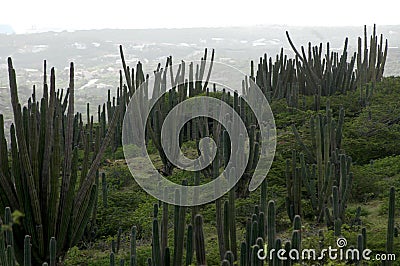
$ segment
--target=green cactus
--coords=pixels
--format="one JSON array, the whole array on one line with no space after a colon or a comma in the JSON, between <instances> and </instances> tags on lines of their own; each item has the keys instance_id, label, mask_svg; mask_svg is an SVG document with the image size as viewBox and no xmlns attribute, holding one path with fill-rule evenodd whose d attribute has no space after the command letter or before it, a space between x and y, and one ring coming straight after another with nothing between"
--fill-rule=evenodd
<instances>
[{"instance_id":1,"label":"green cactus","mask_svg":"<svg viewBox=\"0 0 400 266\"><path fill-rule=\"evenodd\" d=\"M104 172L101 174L102 178L102 193L103 207L106 208L108 207L107 192L108 191L107 184L106 175Z\"/></svg>"},{"instance_id":2,"label":"green cactus","mask_svg":"<svg viewBox=\"0 0 400 266\"><path fill-rule=\"evenodd\" d=\"M137 264L136 246L136 236L137 230L136 226L134 226L131 228L130 239L130 266L136 266Z\"/></svg>"},{"instance_id":3,"label":"green cactus","mask_svg":"<svg viewBox=\"0 0 400 266\"><path fill-rule=\"evenodd\" d=\"M278 250L282 249L282 240L279 238L277 238L275 242L275 249ZM274 266L276 265L278 266L282 264L282 261L278 258L276 254L278 253L274 253L273 262Z\"/></svg>"},{"instance_id":4,"label":"green cactus","mask_svg":"<svg viewBox=\"0 0 400 266\"><path fill-rule=\"evenodd\" d=\"M233 188L229 191L228 198L228 207L229 223L230 229L229 227L230 246L230 250L232 251L235 258L238 258L237 254L237 250L236 223L236 215L235 196L236 198L235 191L235 186L233 186ZM229 176L233 176L233 171L236 171L235 170L234 166L230 168ZM232 182L230 178L228 176L229 182Z\"/></svg>"},{"instance_id":5,"label":"green cactus","mask_svg":"<svg viewBox=\"0 0 400 266\"><path fill-rule=\"evenodd\" d=\"M248 248L247 247L246 242L242 242L241 244L240 253L240 266L244 266L248 265L248 256L247 252Z\"/></svg>"},{"instance_id":6,"label":"green cactus","mask_svg":"<svg viewBox=\"0 0 400 266\"><path fill-rule=\"evenodd\" d=\"M31 241L30 243L31 237L27 235L24 239L24 266L31 266Z\"/></svg>"},{"instance_id":7,"label":"green cactus","mask_svg":"<svg viewBox=\"0 0 400 266\"><path fill-rule=\"evenodd\" d=\"M196 215L195 220L195 227L194 225L195 233L195 243L196 257L197 265L201 265L203 266L207 264L206 262L205 247L205 242L203 230L203 219L201 215Z\"/></svg>"},{"instance_id":8,"label":"green cactus","mask_svg":"<svg viewBox=\"0 0 400 266\"><path fill-rule=\"evenodd\" d=\"M161 245L162 257L163 259L165 255L164 253L168 245L168 203L164 202L162 202L162 212L161 231ZM164 195L166 196L168 193L168 191L166 187L164 190Z\"/></svg>"},{"instance_id":9,"label":"green cactus","mask_svg":"<svg viewBox=\"0 0 400 266\"><path fill-rule=\"evenodd\" d=\"M292 245L290 241L286 241L288 242L285 242L285 246L284 247L286 254L290 254L289 253L292 247ZM292 265L292 261L290 260L285 260L283 263L284 266L290 266Z\"/></svg>"},{"instance_id":10,"label":"green cactus","mask_svg":"<svg viewBox=\"0 0 400 266\"><path fill-rule=\"evenodd\" d=\"M275 214L276 216L275 206L275 202L271 200L268 203L267 222L267 236L268 254L269 254L271 249L273 248L275 243L276 237ZM272 261L269 261L269 265L272 265Z\"/></svg>"},{"instance_id":11,"label":"green cactus","mask_svg":"<svg viewBox=\"0 0 400 266\"><path fill-rule=\"evenodd\" d=\"M93 216L93 210L95 206L97 185L95 184L96 174L106 147L110 140L110 135L115 123L118 113L109 123L106 137L98 141L99 149L93 160L82 162L81 168L86 174L82 173L78 182L78 147L85 147L88 140L87 133L83 131L91 126L84 127L81 114L74 115L74 67L72 62L70 68L70 81L68 90L64 99L61 91L56 94L55 83L55 70L51 69L50 84L50 90L45 83L44 95L41 100L37 102L35 91L25 107L19 101L15 70L9 57L8 65L14 124L10 127L11 143L11 172L14 178L4 182L4 175L0 173L0 182L7 198L6 202L12 202L10 206L12 210L21 210L25 215L23 227L15 236L17 243L14 248L22 247L22 240L24 235L30 235L32 239L32 263L41 265L48 255L51 238L55 237L57 241L57 257L63 255L69 247L75 245L82 237L89 221ZM24 259L22 250L16 250L15 254L17 259L21 264ZM0 132L0 146L5 144L1 138L2 132ZM84 160L89 160L86 154ZM1 169L5 169L2 162ZM2 155L0 161L4 160Z\"/></svg>"},{"instance_id":12,"label":"green cactus","mask_svg":"<svg viewBox=\"0 0 400 266\"><path fill-rule=\"evenodd\" d=\"M164 251L163 262L164 262L164 266L170 266L170 251L168 247L166 247Z\"/></svg>"},{"instance_id":13,"label":"green cactus","mask_svg":"<svg viewBox=\"0 0 400 266\"><path fill-rule=\"evenodd\" d=\"M298 215L297 214L294 218L293 223L293 230L297 230L299 233L301 239L302 224L301 221L301 217Z\"/></svg>"},{"instance_id":14,"label":"green cactus","mask_svg":"<svg viewBox=\"0 0 400 266\"><path fill-rule=\"evenodd\" d=\"M296 128L292 126L293 131L296 139L305 154L299 154L301 169L294 171L298 155L292 155L292 169L290 169L290 162L287 162L287 176L292 172L292 176L300 175L309 197L316 216L318 221L323 221L324 217L328 215L326 202L328 202L332 192L332 186L338 186L338 197L333 200L335 204L335 215L332 221L329 216L324 218L332 226L334 219L339 217L343 220L352 184L352 173L350 172L351 158L345 155L341 147L342 132L344 117L344 111L342 107L339 112L338 123L332 117L332 112L328 100L327 105L326 116L318 115L310 119L311 147L305 145ZM287 177L288 197L294 198L293 180ZM288 214L293 216L294 212L294 207L288 208ZM299 181L296 186L298 190L302 187ZM289 204L295 200L288 200ZM301 192L297 190L298 196ZM307 165L307 161L311 163Z\"/></svg>"},{"instance_id":15,"label":"green cactus","mask_svg":"<svg viewBox=\"0 0 400 266\"><path fill-rule=\"evenodd\" d=\"M342 220L339 218L338 218L334 220L334 235L338 237L342 235L341 229L342 225Z\"/></svg>"},{"instance_id":16,"label":"green cactus","mask_svg":"<svg viewBox=\"0 0 400 266\"><path fill-rule=\"evenodd\" d=\"M193 231L193 226L189 224L187 228L187 232L186 249L186 265L189 266L192 264L193 258L193 251L194 253L193 246L193 240L194 236Z\"/></svg>"},{"instance_id":17,"label":"green cactus","mask_svg":"<svg viewBox=\"0 0 400 266\"><path fill-rule=\"evenodd\" d=\"M159 226L157 218L154 218L153 221L153 227L152 242L152 260L154 264L154 266L161 265L161 260L162 260L161 256L160 239L159 230Z\"/></svg>"},{"instance_id":18,"label":"green cactus","mask_svg":"<svg viewBox=\"0 0 400 266\"><path fill-rule=\"evenodd\" d=\"M301 234L299 230L293 230L292 234L291 245L291 249L293 250L297 250L299 255L300 253L301 255ZM297 262L296 258L293 262Z\"/></svg>"},{"instance_id":19,"label":"green cactus","mask_svg":"<svg viewBox=\"0 0 400 266\"><path fill-rule=\"evenodd\" d=\"M230 266L231 264L228 260L224 259L221 263L221 266Z\"/></svg>"},{"instance_id":20,"label":"green cactus","mask_svg":"<svg viewBox=\"0 0 400 266\"><path fill-rule=\"evenodd\" d=\"M257 245L253 245L251 248L251 254L250 265L253 266L257 266L259 261L257 254L259 249L259 246Z\"/></svg>"},{"instance_id":21,"label":"green cactus","mask_svg":"<svg viewBox=\"0 0 400 266\"><path fill-rule=\"evenodd\" d=\"M228 250L225 254L224 256L224 260L228 261L229 263L229 265L234 265L235 261L235 258L233 252Z\"/></svg>"},{"instance_id":22,"label":"green cactus","mask_svg":"<svg viewBox=\"0 0 400 266\"><path fill-rule=\"evenodd\" d=\"M115 266L115 256L114 252L111 252L110 255L110 266Z\"/></svg>"},{"instance_id":23,"label":"green cactus","mask_svg":"<svg viewBox=\"0 0 400 266\"><path fill-rule=\"evenodd\" d=\"M56 240L53 236L50 241L50 246L49 251L50 249L50 260L49 262L50 266L56 266L57 260L56 253L57 255L56 250Z\"/></svg>"},{"instance_id":24,"label":"green cactus","mask_svg":"<svg viewBox=\"0 0 400 266\"><path fill-rule=\"evenodd\" d=\"M185 224L186 218L186 211L187 207L175 205L174 222L174 246L173 265L181 265L182 263L184 243ZM186 191L184 188L187 184L187 180L183 180L182 185L183 186L182 191L176 190L175 193L175 198L176 202L184 203L187 198Z\"/></svg>"},{"instance_id":25,"label":"green cactus","mask_svg":"<svg viewBox=\"0 0 400 266\"><path fill-rule=\"evenodd\" d=\"M224 216L223 225L223 238L225 247L229 248L230 244L229 245L230 235L230 227L231 217L229 217L229 208L228 201L225 201L224 204L224 213L223 218Z\"/></svg>"}]
</instances>

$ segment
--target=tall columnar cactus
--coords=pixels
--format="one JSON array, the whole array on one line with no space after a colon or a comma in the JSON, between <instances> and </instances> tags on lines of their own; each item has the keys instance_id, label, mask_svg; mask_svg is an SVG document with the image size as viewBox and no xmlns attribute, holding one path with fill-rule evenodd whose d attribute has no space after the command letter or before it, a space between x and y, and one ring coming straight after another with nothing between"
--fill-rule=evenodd
<instances>
[{"instance_id":1,"label":"tall columnar cactus","mask_svg":"<svg viewBox=\"0 0 400 266\"><path fill-rule=\"evenodd\" d=\"M162 258L166 257L164 253L168 245L168 214L169 216L168 207L168 203L164 202L162 202L162 212L161 231L161 246ZM164 190L164 191L165 196L168 192L166 187Z\"/></svg>"},{"instance_id":2,"label":"tall columnar cactus","mask_svg":"<svg viewBox=\"0 0 400 266\"><path fill-rule=\"evenodd\" d=\"M174 212L174 244L173 265L181 265L182 263L184 244L185 225L186 221L186 214L187 206L181 206L176 205ZM188 185L187 180L182 180L182 186L183 186L182 190L175 190L175 198L176 202L180 202L184 205L186 204L185 201L187 198L187 192L184 187Z\"/></svg>"},{"instance_id":3,"label":"tall columnar cactus","mask_svg":"<svg viewBox=\"0 0 400 266\"><path fill-rule=\"evenodd\" d=\"M352 173L350 172L351 158L345 154L341 147L344 118L344 111L342 107L339 112L339 117L337 123L332 116L332 112L329 108L329 102L328 102L325 116L319 114L311 118L310 123L311 147L305 144L295 126L292 126L293 133L297 141L303 152L300 155L300 169L291 175L301 175L302 182L298 182L299 184L303 183L308 195L318 221L323 221L326 213L327 203L332 193L332 187L335 186L338 188L337 208L338 206L338 216L333 219L339 218L344 219L344 215L348 199L352 184ZM297 158L295 154L292 159L292 172L295 167ZM295 190L288 185L288 192ZM290 174L290 168L286 171Z\"/></svg>"},{"instance_id":4,"label":"tall columnar cactus","mask_svg":"<svg viewBox=\"0 0 400 266\"><path fill-rule=\"evenodd\" d=\"M358 234L357 239L357 249L360 255L361 254L362 254L365 248L364 245L363 235L362 234ZM357 263L357 265L361 265L361 260L358 260Z\"/></svg>"},{"instance_id":5,"label":"tall columnar cactus","mask_svg":"<svg viewBox=\"0 0 400 266\"><path fill-rule=\"evenodd\" d=\"M115 256L114 252L111 252L110 255L110 266L115 266Z\"/></svg>"},{"instance_id":6,"label":"tall columnar cactus","mask_svg":"<svg viewBox=\"0 0 400 266\"><path fill-rule=\"evenodd\" d=\"M224 244L228 250L230 245L230 243L229 245L230 235L229 233L230 229L230 222L233 222L230 220L229 213L229 208L228 201L226 201L224 202L223 215L224 219L223 220L223 234Z\"/></svg>"},{"instance_id":7,"label":"tall columnar cactus","mask_svg":"<svg viewBox=\"0 0 400 266\"><path fill-rule=\"evenodd\" d=\"M362 37L358 41L358 50L351 55L348 51L348 38L345 39L343 48L341 54L331 50L329 41L327 42L324 55L322 42L321 44L313 46L310 42L306 48L302 47L300 51L297 50L287 31L286 34L290 45L295 53L295 58L289 58L284 53L283 47L276 58L266 56L260 57L258 64L251 61L250 68L250 77L255 81L269 101L282 98L286 99L288 106L298 108L302 95L314 95L315 101L314 108L319 111L320 107L321 96L328 96L338 93L345 93L353 90L369 82L375 82L382 79L388 48L387 39L384 47L382 34L378 44L378 39L375 26L373 32L370 38L370 44L368 48L368 42L366 28L364 30L364 46L362 46Z\"/></svg>"},{"instance_id":8,"label":"tall columnar cactus","mask_svg":"<svg viewBox=\"0 0 400 266\"><path fill-rule=\"evenodd\" d=\"M69 247L75 245L81 238L88 222L92 217L97 187L95 183L96 173L105 150L109 142L112 129L118 116L118 111L109 123L106 136L100 141L101 145L94 159L82 164L82 168L87 174L81 176L82 182L78 182L78 147L85 147L84 141L88 141L82 125L81 115L74 115L74 66L71 62L69 87L64 99L61 93L56 93L55 82L55 70L51 69L49 90L46 82L42 100L37 101L35 91L25 107L19 102L16 74L10 57L8 63L9 79L14 122L10 129L11 149L11 163L2 155L0 159L2 161L0 175L2 202L10 204L11 210L19 210L25 214L23 225L14 232L15 240L14 250L17 259L21 264L23 260L23 240L25 235L30 235L32 240L32 264L42 264L49 252L49 244L53 236L57 239L57 256L63 256ZM3 146L5 141L1 137L4 127L0 131L0 142ZM5 166L6 159L8 164L12 166L7 172Z\"/></svg>"},{"instance_id":9,"label":"tall columnar cactus","mask_svg":"<svg viewBox=\"0 0 400 266\"><path fill-rule=\"evenodd\" d=\"M53 236L50 241L50 249L49 247L50 253L50 258L49 265L52 266L56 266L57 261L56 244L56 240Z\"/></svg>"},{"instance_id":10,"label":"tall columnar cactus","mask_svg":"<svg viewBox=\"0 0 400 266\"><path fill-rule=\"evenodd\" d=\"M299 230L295 230L292 232L291 249L293 250L297 250L299 255L301 252L301 235ZM294 261L295 262L297 262L296 258Z\"/></svg>"},{"instance_id":11,"label":"tall columnar cactus","mask_svg":"<svg viewBox=\"0 0 400 266\"><path fill-rule=\"evenodd\" d=\"M248 264L248 256L247 252L248 248L247 247L246 242L242 242L241 244L240 253L240 266L247 266Z\"/></svg>"},{"instance_id":12,"label":"tall columnar cactus","mask_svg":"<svg viewBox=\"0 0 400 266\"><path fill-rule=\"evenodd\" d=\"M236 222L236 214L235 197L236 197L234 188L232 188L229 192L228 208L229 224L230 250L231 250L233 254L235 259L239 258L238 257L237 255L237 251ZM229 170L232 171L236 171L233 167ZM232 176L231 172L229 176Z\"/></svg>"},{"instance_id":13,"label":"tall columnar cactus","mask_svg":"<svg viewBox=\"0 0 400 266\"><path fill-rule=\"evenodd\" d=\"M13 266L18 265L15 256L13 242L13 231L12 226L14 222L11 215L10 208L7 207L5 211L5 221L4 225L0 218L0 265L5 266ZM31 237L27 234L24 239L24 244L22 252L23 261L23 265L32 265L32 250ZM57 261L56 254L56 241L54 237L50 239L49 252L49 259L50 263L44 262L43 265L55 266Z\"/></svg>"},{"instance_id":14,"label":"tall columnar cactus","mask_svg":"<svg viewBox=\"0 0 400 266\"><path fill-rule=\"evenodd\" d=\"M174 73L172 61L172 57L168 57L164 68L159 64L154 73L156 77L153 92L153 96L158 96L166 90L168 90L155 105L151 112L148 125L146 129L137 129L142 131L141 134L145 134L145 130L147 130L148 134L159 153L163 166L160 172L167 176L171 175L174 166L169 160L161 144L161 131L163 123L167 115L175 106L189 97L197 95L206 91L213 66L214 58L214 49L212 52L208 71L206 74L207 54L207 49L205 49L205 53L196 69L196 74L192 62L189 66L189 71L186 70L186 65L183 61L179 64L177 72ZM131 76L129 68L126 63L122 47L120 45L120 53L122 61L122 65L129 91L129 93L124 93L120 92L120 94L125 95L121 101L128 101L128 99L133 93L146 79L140 61L137 65L136 72L136 82L133 82L133 72ZM170 147L170 154L177 154L179 147ZM171 84L173 88L166 88L166 84ZM189 72L189 80L184 74ZM170 83L166 83L168 78L170 78ZM121 110L125 111L126 109Z\"/></svg>"},{"instance_id":15,"label":"tall columnar cactus","mask_svg":"<svg viewBox=\"0 0 400 266\"><path fill-rule=\"evenodd\" d=\"M286 181L287 191L286 204L287 212L291 221L294 219L295 215L301 215L301 204L302 176L300 170L296 165L297 152L294 149L292 152L292 161L290 164L290 160L286 160Z\"/></svg>"},{"instance_id":16,"label":"tall columnar cactus","mask_svg":"<svg viewBox=\"0 0 400 266\"><path fill-rule=\"evenodd\" d=\"M136 226L134 226L131 228L130 239L130 266L136 266L137 264L136 246L136 236L137 230Z\"/></svg>"},{"instance_id":17,"label":"tall columnar cactus","mask_svg":"<svg viewBox=\"0 0 400 266\"><path fill-rule=\"evenodd\" d=\"M370 82L374 83L379 81L382 79L388 50L388 39L385 40L385 46L383 43L383 36L381 33L378 44L378 38L376 34L376 25L374 24L373 28L373 32L370 37L369 44L368 46L367 28L368 27L364 26L364 38L358 37L357 63L357 76L359 84L365 84Z\"/></svg>"},{"instance_id":18,"label":"tall columnar cactus","mask_svg":"<svg viewBox=\"0 0 400 266\"><path fill-rule=\"evenodd\" d=\"M13 243L13 234L11 217L10 208L6 207L8 208L5 208L5 220L3 225L3 222L0 217L0 264L2 265L11 266L15 265L15 259Z\"/></svg>"},{"instance_id":19,"label":"tall columnar cactus","mask_svg":"<svg viewBox=\"0 0 400 266\"><path fill-rule=\"evenodd\" d=\"M186 265L189 266L192 264L193 258L194 248L193 243L194 235L193 231L193 227L190 223L187 228L187 232L186 249Z\"/></svg>"},{"instance_id":20,"label":"tall columnar cactus","mask_svg":"<svg viewBox=\"0 0 400 266\"><path fill-rule=\"evenodd\" d=\"M154 218L153 221L153 225L152 244L152 260L154 264L154 266L161 265L161 259L162 261L161 254L160 243L159 226L157 218Z\"/></svg>"},{"instance_id":21,"label":"tall columnar cactus","mask_svg":"<svg viewBox=\"0 0 400 266\"><path fill-rule=\"evenodd\" d=\"M24 239L24 266L30 266L32 265L31 262L32 261L31 256L32 258L31 249L31 237L28 235L26 235Z\"/></svg>"},{"instance_id":22,"label":"tall columnar cactus","mask_svg":"<svg viewBox=\"0 0 400 266\"><path fill-rule=\"evenodd\" d=\"M163 253L163 260L164 266L170 266L170 251L168 247L166 247Z\"/></svg>"},{"instance_id":23,"label":"tall columnar cactus","mask_svg":"<svg viewBox=\"0 0 400 266\"><path fill-rule=\"evenodd\" d=\"M108 206L108 202L107 198L108 190L107 185L106 174L104 172L101 174L102 178L102 193L103 207L107 208Z\"/></svg>"},{"instance_id":24,"label":"tall columnar cactus","mask_svg":"<svg viewBox=\"0 0 400 266\"><path fill-rule=\"evenodd\" d=\"M203 220L201 215L196 215L195 220L195 228L194 226L195 234L195 245L196 255L197 265L202 266L206 265L206 256L205 251L206 253L205 247L205 243L203 229Z\"/></svg>"},{"instance_id":25,"label":"tall columnar cactus","mask_svg":"<svg viewBox=\"0 0 400 266\"><path fill-rule=\"evenodd\" d=\"M268 202L268 206L267 223L267 237L268 251L268 255L270 251L274 246L276 237L275 214L275 202L271 200L271 201ZM269 264L270 266L273 265L271 260L270 259Z\"/></svg>"},{"instance_id":26,"label":"tall columnar cactus","mask_svg":"<svg viewBox=\"0 0 400 266\"><path fill-rule=\"evenodd\" d=\"M293 224L293 230L297 230L299 233L301 239L302 224L301 219L301 217L299 215L297 215L294 217Z\"/></svg>"}]
</instances>

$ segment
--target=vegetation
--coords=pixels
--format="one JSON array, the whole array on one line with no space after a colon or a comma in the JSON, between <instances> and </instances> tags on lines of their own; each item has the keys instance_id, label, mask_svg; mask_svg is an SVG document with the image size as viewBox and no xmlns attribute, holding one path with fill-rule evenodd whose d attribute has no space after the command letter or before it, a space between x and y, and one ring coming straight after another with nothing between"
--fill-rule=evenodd
<instances>
[{"instance_id":1,"label":"vegetation","mask_svg":"<svg viewBox=\"0 0 400 266\"><path fill-rule=\"evenodd\" d=\"M74 113L74 66L70 66L70 85L64 97L63 90L55 91L55 69L51 69L49 89L47 84L46 65L44 69L44 95L38 102L34 91L26 106L19 102L15 70L9 58L9 74L15 123L10 128L10 150L7 143L3 119L0 114L0 207L5 210L0 220L0 265L8 265L173 265L314 265L367 264L359 259L337 261L329 258L306 260L296 257L282 262L276 252L269 258L270 250L292 250L315 249L317 253L330 246L337 248L337 239L347 240L346 248L354 247L360 252L370 248L374 254L393 254L400 257L399 220L400 155L396 141L399 137L398 103L400 92L400 77L382 77L388 48L381 35L379 44L375 29L367 47L367 32L358 42L358 51L348 60L346 39L342 54L330 52L328 42L326 54L322 57L322 46L309 46L307 55L303 47L299 53L287 33L289 41L296 54L295 59L289 59L281 52L275 63L263 56L256 72L252 62L250 78L243 81L243 94L217 89L206 74L207 49L198 66L189 65L189 80L185 76L185 61L180 64L176 74L172 69L172 57L168 58L164 69L159 65L155 72L161 87L171 77L173 88L165 93L153 109L145 130L147 150L156 168L171 181L185 185L195 185L211 181L219 175L222 169L227 169L227 181L234 168L228 164L231 138L214 119L198 118L188 121L180 134L179 144L186 155L195 157L201 154L199 140L205 137L213 138L218 148L216 159L202 171L188 172L173 166L160 145L162 123L174 106L190 97L206 95L223 100L239 113L249 133L250 158L243 177L226 195L207 205L191 207L170 205L152 198L132 178L123 156L121 135L123 119L130 97L147 79L139 61L135 70L127 66L121 49L123 69L120 73L120 84L113 99L109 90L107 102L98 108L97 121L87 112L87 122L82 121L82 114ZM243 99L252 89L252 81L256 82L270 102L277 130L277 151L268 177L255 192L248 193L249 182L259 157L260 127ZM173 192L177 201L183 200L186 192L182 189ZM140 156L144 152L136 147L128 147ZM268 258L265 262L259 259L259 250ZM209 67L211 72L214 59L213 50ZM397 265L391 261L386 261L383 265ZM378 261L369 261L372 266Z\"/></svg>"}]
</instances>

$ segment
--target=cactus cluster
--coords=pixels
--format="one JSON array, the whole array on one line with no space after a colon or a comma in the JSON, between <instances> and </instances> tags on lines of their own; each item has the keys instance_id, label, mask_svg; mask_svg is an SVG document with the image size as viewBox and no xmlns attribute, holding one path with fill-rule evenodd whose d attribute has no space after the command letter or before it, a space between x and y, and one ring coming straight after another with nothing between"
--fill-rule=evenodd
<instances>
[{"instance_id":1,"label":"cactus cluster","mask_svg":"<svg viewBox=\"0 0 400 266\"><path fill-rule=\"evenodd\" d=\"M94 211L97 199L97 192L96 173L99 167L102 157L110 139L118 114L117 112L106 129L94 131L93 118L87 126L83 126L82 115L74 112L74 66L71 62L69 87L64 97L63 90L56 90L54 68L51 69L49 84L45 68L44 72L43 97L39 100L34 89L31 97L25 106L19 101L16 74L10 57L8 63L9 79L14 122L10 127L11 149L11 156L8 156L6 140L4 134L4 124L1 116L0 123L0 142L2 146L1 152L0 183L1 207L9 206L13 211L18 210L25 214L22 225L14 232L15 238L14 248L16 257L19 262L23 262L23 239L25 235L30 235L32 248L32 260L34 264L39 264L46 260L49 249L49 244L54 236L57 240L57 256L63 256L67 249L77 243L81 238L90 220L95 216ZM80 165L78 161L78 149L84 149L84 157ZM81 169L79 177L77 171Z\"/></svg>"},{"instance_id":2,"label":"cactus cluster","mask_svg":"<svg viewBox=\"0 0 400 266\"><path fill-rule=\"evenodd\" d=\"M295 53L295 58L289 58L284 54L283 47L275 59L264 54L259 60L256 71L253 61L251 64L251 76L262 90L269 101L276 99L286 99L288 105L292 107L299 108L301 103L301 97L305 95L315 95L314 106L315 110L320 110L320 100L321 96L328 96L338 93L344 93L360 88L360 100L362 105L365 105L365 101L369 96L368 90L364 93L361 89L365 84L374 83L382 79L387 54L388 46L387 39L383 45L383 34L380 35L379 44L376 32L376 28L374 24L373 34L370 37L370 43L368 47L367 29L365 25L364 32L364 44L361 37L358 40L358 50L352 54L349 61L348 46L348 38L345 39L344 46L341 53L333 51L331 51L329 41L326 45L326 50L324 55L322 43L314 46L308 42L308 51L303 46L299 52L290 37L288 31L286 34L290 45Z\"/></svg>"},{"instance_id":3,"label":"cactus cluster","mask_svg":"<svg viewBox=\"0 0 400 266\"><path fill-rule=\"evenodd\" d=\"M320 223L325 218L328 225L332 227L335 222L339 225L340 221L344 219L344 215L352 184L352 174L350 171L351 161L351 157L347 156L341 146L343 124L344 122L344 111L342 107L339 112L339 117L337 122L333 119L328 100L325 115L318 114L311 117L310 126L311 146L307 146L301 138L299 132L293 124L292 128L294 135L302 151L299 155L293 150L292 161L287 160L287 208L290 219L293 219L295 215L301 215L301 197L303 183L312 207L315 211L315 216ZM332 216L328 208L331 205L333 209ZM298 166L298 157L300 162L300 166Z\"/></svg>"}]
</instances>

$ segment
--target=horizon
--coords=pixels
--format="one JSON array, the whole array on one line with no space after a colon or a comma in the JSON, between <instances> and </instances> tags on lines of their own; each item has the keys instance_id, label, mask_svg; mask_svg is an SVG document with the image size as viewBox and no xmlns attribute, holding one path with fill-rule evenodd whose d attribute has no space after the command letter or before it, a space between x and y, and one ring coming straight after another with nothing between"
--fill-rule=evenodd
<instances>
[{"instance_id":1,"label":"horizon","mask_svg":"<svg viewBox=\"0 0 400 266\"><path fill-rule=\"evenodd\" d=\"M34 28L28 29L22 32L15 31L13 26L9 24L1 24L0 22L0 27L5 27L7 31L11 28L12 32L0 32L0 34L7 35L24 35L46 33L69 33L89 31L113 31L136 30L140 31L145 30L187 30L194 29L192 30L203 29L225 29L241 28L239 29L248 28L279 27L286 28L304 28L308 29L313 28L325 29L342 28L359 28L363 29L365 25L369 29L376 25L376 27L395 27L400 26L400 23L394 24L380 24L374 23L370 24L350 25L301 25L279 24L262 24L246 25L242 25L200 26L176 27L164 27L142 28L114 28L110 27L100 28L79 28L75 29L53 28Z\"/></svg>"}]
</instances>

